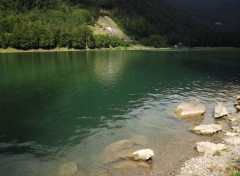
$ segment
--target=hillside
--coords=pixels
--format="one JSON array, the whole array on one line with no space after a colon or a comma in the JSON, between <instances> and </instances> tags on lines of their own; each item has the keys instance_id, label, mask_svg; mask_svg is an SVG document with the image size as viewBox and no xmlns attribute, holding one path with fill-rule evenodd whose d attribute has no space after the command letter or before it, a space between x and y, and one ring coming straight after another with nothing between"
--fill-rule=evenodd
<instances>
[{"instance_id":1,"label":"hillside","mask_svg":"<svg viewBox=\"0 0 240 176\"><path fill-rule=\"evenodd\" d=\"M169 2L173 5L180 8L190 15L191 15L195 18L193 19L200 21L209 25L212 30L223 31L235 31L239 32L240 30L240 10L239 12L240 5L240 1L238 0L166 0Z\"/></svg>"},{"instance_id":2,"label":"hillside","mask_svg":"<svg viewBox=\"0 0 240 176\"><path fill-rule=\"evenodd\" d=\"M130 44L124 40L129 39L135 43L140 43L148 46L161 47L172 46L182 42L184 46L240 46L239 40L240 36L238 32L229 34L210 32L206 26L191 18L181 11L162 0L82 0L48 0L44 1L34 0L0 0L0 47L4 48L11 47L19 49L50 49L58 47L76 48L77 49L125 46Z\"/></svg>"},{"instance_id":3,"label":"hillside","mask_svg":"<svg viewBox=\"0 0 240 176\"><path fill-rule=\"evenodd\" d=\"M127 40L129 40L129 38L112 19L108 16L104 15L105 16L100 16L98 20L94 26L92 27L91 28L93 32L94 35L107 35L116 37L120 39Z\"/></svg>"}]
</instances>

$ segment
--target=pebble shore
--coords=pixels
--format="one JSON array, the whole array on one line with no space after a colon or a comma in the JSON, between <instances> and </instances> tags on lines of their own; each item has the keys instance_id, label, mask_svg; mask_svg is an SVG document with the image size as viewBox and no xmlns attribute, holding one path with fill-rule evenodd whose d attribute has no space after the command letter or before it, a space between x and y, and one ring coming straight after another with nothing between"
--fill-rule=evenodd
<instances>
[{"instance_id":1,"label":"pebble shore","mask_svg":"<svg viewBox=\"0 0 240 176\"><path fill-rule=\"evenodd\" d=\"M227 143L226 140L231 138L233 137L224 135L228 132L232 132L237 133L235 137L239 139L240 135L240 113L236 113L226 117L226 119L230 121L231 122L231 126L232 128L227 131L223 131L222 139L222 143L226 144L227 147L226 150L220 151L215 154L216 155L203 155L193 158L192 158L185 162L181 168L179 173L178 176L231 176L235 174L240 172L240 144L235 144L235 145Z\"/></svg>"}]
</instances>

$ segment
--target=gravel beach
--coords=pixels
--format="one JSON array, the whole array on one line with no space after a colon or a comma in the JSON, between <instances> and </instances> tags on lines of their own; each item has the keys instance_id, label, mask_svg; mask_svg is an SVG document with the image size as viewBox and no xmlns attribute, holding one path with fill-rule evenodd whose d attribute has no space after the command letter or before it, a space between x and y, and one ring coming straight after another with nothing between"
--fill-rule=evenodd
<instances>
[{"instance_id":1,"label":"gravel beach","mask_svg":"<svg viewBox=\"0 0 240 176\"><path fill-rule=\"evenodd\" d=\"M222 131L222 140L221 144L222 143L226 145L226 149L222 151L218 151L213 155L209 155L203 154L200 156L193 158L190 159L184 163L180 169L178 176L239 176L240 174L240 119L240 113L236 113L228 116L225 118L231 122L231 126L232 128L227 131Z\"/></svg>"}]
</instances>

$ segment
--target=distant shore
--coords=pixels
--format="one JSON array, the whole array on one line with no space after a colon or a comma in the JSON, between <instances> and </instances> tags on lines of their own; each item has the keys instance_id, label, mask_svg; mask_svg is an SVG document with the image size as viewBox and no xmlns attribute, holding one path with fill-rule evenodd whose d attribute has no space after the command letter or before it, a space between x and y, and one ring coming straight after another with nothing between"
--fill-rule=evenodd
<instances>
[{"instance_id":1,"label":"distant shore","mask_svg":"<svg viewBox=\"0 0 240 176\"><path fill-rule=\"evenodd\" d=\"M92 49L81 49L67 48L63 48L45 49L34 49L24 50L12 48L8 48L4 49L0 48L0 54L3 53L16 53L41 52L61 52L78 51L96 51L115 50L154 50L158 51L158 50L162 51L167 50L191 50L189 49L196 50L200 50L204 49L204 50L223 49L235 49L239 50L240 48L230 47L197 47L191 48L187 47L177 48L173 47L159 48L152 47L140 45L131 45L133 46L125 47L117 47L113 48L113 47L108 48L104 48L96 49L98 48Z\"/></svg>"},{"instance_id":2,"label":"distant shore","mask_svg":"<svg viewBox=\"0 0 240 176\"><path fill-rule=\"evenodd\" d=\"M164 50L177 49L175 48L157 48L151 47L140 45L133 45L129 47L121 47L111 48L89 49L81 49L67 48L63 48L45 49L34 49L24 50L12 48L8 48L4 49L0 48L0 53L14 53L31 52L61 52L78 51L96 51L113 50Z\"/></svg>"}]
</instances>

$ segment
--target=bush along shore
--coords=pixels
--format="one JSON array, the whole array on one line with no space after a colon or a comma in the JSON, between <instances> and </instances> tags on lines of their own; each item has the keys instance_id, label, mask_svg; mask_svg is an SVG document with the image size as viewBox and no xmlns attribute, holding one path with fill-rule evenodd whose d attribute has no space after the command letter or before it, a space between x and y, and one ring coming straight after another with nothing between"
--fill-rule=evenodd
<instances>
[{"instance_id":1,"label":"bush along shore","mask_svg":"<svg viewBox=\"0 0 240 176\"><path fill-rule=\"evenodd\" d=\"M240 105L240 96L239 96L233 106L237 109L236 113L229 114L226 109L223 105L223 103L219 102L215 109L215 118L222 118L228 121L231 127L227 130L222 130L222 126L216 124L202 125L196 126L190 129L193 132L199 135L212 135L213 137L216 135L220 136L221 140L221 143L212 143L207 141L199 142L195 146L197 151L200 155L198 157L192 158L185 162L180 169L177 176L240 176L240 113L239 109ZM198 99L194 98L190 98L178 106L176 110L178 117L183 118L198 116L205 112L205 107Z\"/></svg>"}]
</instances>

